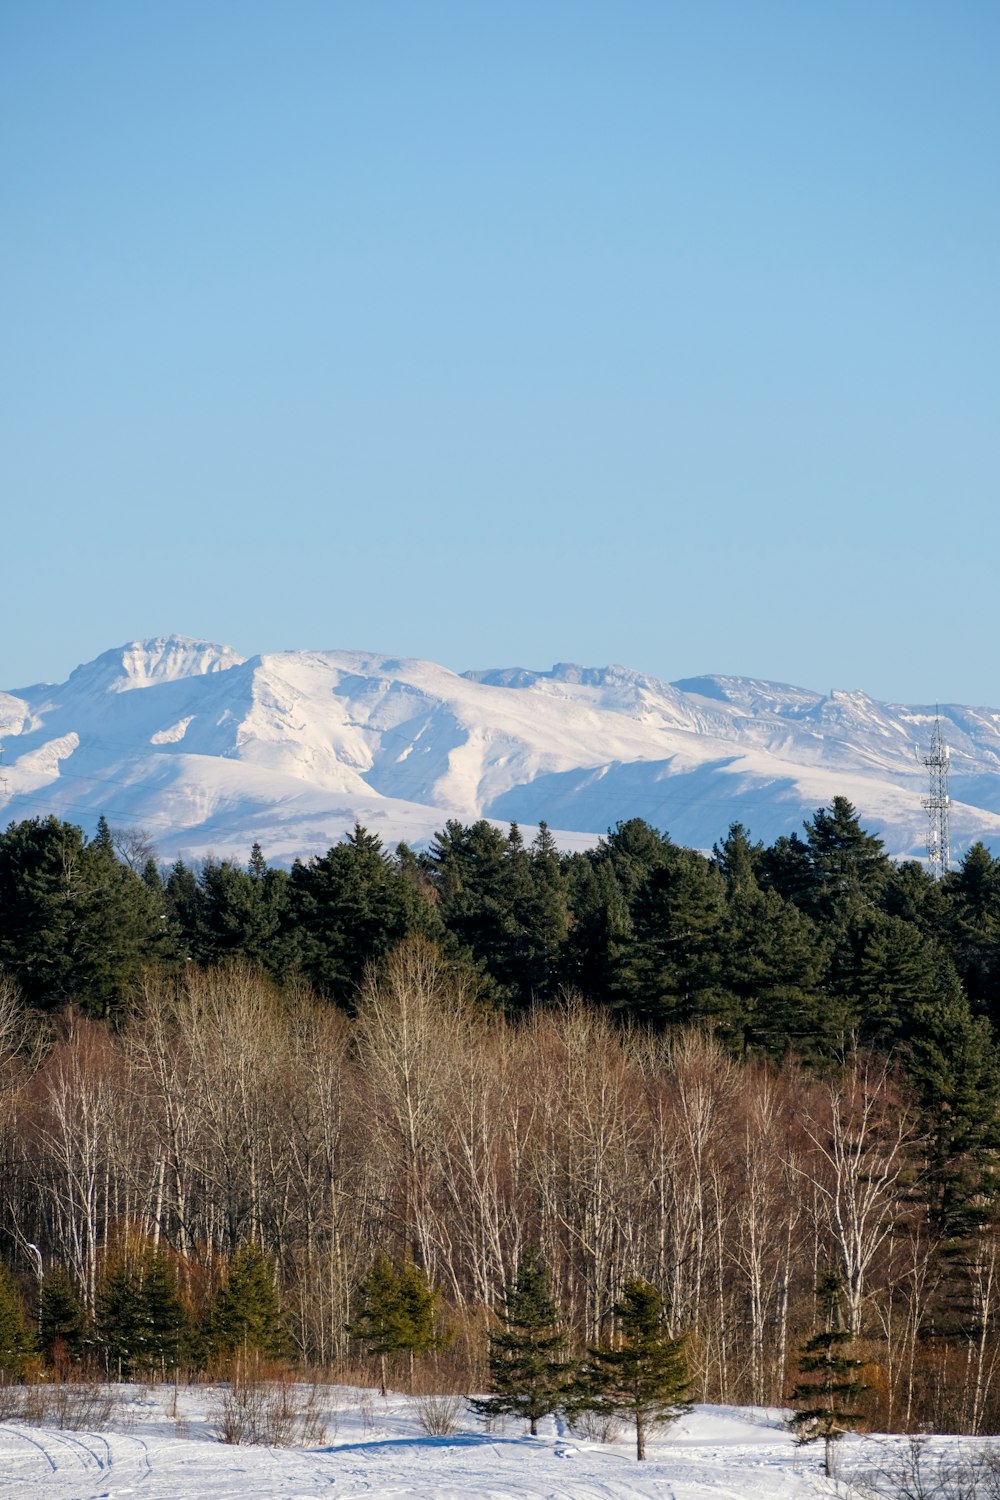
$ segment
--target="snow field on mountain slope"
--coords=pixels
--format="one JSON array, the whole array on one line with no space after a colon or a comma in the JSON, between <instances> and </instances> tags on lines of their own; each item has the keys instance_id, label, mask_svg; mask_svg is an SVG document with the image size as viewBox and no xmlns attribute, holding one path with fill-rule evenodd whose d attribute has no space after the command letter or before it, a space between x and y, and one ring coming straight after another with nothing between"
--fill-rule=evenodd
<instances>
[{"instance_id":1,"label":"snow field on mountain slope","mask_svg":"<svg viewBox=\"0 0 1000 1500\"><path fill-rule=\"evenodd\" d=\"M299 1500L334 1494L344 1500L458 1500L648 1500L807 1500L836 1492L821 1474L821 1444L799 1449L781 1424L780 1413L701 1406L668 1428L654 1430L645 1464L637 1464L629 1430L609 1445L585 1440L553 1418L542 1423L538 1438L525 1435L520 1421L488 1433L463 1409L458 1416L458 1431L447 1437L428 1437L421 1426L418 1400L343 1387L324 1387L318 1400L327 1425L325 1445L306 1449L221 1445L211 1426L222 1399L220 1387L152 1388L127 1387L107 1430L72 1432L8 1421L0 1424L0 1500L119 1500L128 1495L147 1500ZM847 1438L838 1454L845 1475L873 1460L873 1442Z\"/></svg>"},{"instance_id":2,"label":"snow field on mountain slope","mask_svg":"<svg viewBox=\"0 0 1000 1500\"><path fill-rule=\"evenodd\" d=\"M687 845L708 850L735 819L767 842L794 828L835 795L848 795L896 857L920 857L926 844L926 779L922 762L935 711L876 702L860 692L821 694L785 685L727 677L698 678L671 685L620 667L590 668L561 664L546 673L515 669L460 674L430 662L355 651L285 651L244 659L229 647L173 636L121 646L76 669L66 682L0 693L4 779L0 799L4 822L54 814L92 830L102 811L114 826L140 825L152 834L161 860L212 855L245 859L255 838L271 861L322 852L360 819L388 843L425 844L448 818L516 820L529 830L544 817L563 848L583 847L621 819L639 815ZM1000 847L1000 713L951 705L943 717L952 757L951 834L956 853L978 837Z\"/></svg>"}]
</instances>

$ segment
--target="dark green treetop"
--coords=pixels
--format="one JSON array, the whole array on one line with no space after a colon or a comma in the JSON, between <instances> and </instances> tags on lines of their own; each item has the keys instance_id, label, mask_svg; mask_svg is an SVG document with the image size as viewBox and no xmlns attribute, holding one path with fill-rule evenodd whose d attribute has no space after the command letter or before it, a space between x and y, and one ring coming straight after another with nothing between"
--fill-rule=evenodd
<instances>
[{"instance_id":1,"label":"dark green treetop","mask_svg":"<svg viewBox=\"0 0 1000 1500\"><path fill-rule=\"evenodd\" d=\"M209 1315L210 1339L216 1351L225 1355L250 1352L270 1359L286 1358L292 1349L272 1264L256 1245L246 1244L237 1249L231 1260L226 1280L216 1297Z\"/></svg>"},{"instance_id":2,"label":"dark green treetop","mask_svg":"<svg viewBox=\"0 0 1000 1500\"><path fill-rule=\"evenodd\" d=\"M22 1379L29 1359L35 1348L35 1341L27 1320L22 1302L11 1275L4 1266L0 1265L0 1372L15 1379Z\"/></svg>"}]
</instances>

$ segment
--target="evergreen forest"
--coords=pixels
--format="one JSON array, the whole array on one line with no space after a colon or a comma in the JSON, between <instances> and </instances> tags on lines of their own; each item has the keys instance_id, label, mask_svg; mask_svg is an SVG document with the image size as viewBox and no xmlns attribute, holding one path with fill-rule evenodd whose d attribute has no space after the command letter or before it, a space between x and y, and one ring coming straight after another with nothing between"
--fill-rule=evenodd
<instances>
[{"instance_id":1,"label":"evergreen forest","mask_svg":"<svg viewBox=\"0 0 1000 1500\"><path fill-rule=\"evenodd\" d=\"M524 1393L503 1387L513 1294L544 1263L550 1346L619 1370L630 1344L624 1310L645 1299L684 1358L686 1399L785 1405L834 1329L857 1371L857 1421L885 1430L1000 1431L1000 862L978 844L941 880L915 862L894 863L845 798L767 847L736 823L709 854L681 847L640 819L625 820L585 853L562 853L544 824L529 843L515 826L449 821L426 851L388 850L362 826L322 856L278 869L255 845L249 863L158 864L141 832L100 825L94 838L52 817L11 824L0 836L0 1370L10 1375L92 1369L121 1378L223 1367L236 1351L411 1383L417 1377L495 1394L498 1409L535 1412Z\"/></svg>"}]
</instances>

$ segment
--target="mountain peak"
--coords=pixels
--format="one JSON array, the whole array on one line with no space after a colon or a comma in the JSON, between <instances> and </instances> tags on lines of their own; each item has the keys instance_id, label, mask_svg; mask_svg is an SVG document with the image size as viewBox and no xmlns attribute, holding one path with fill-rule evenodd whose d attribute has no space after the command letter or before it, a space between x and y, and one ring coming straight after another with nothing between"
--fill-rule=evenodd
<instances>
[{"instance_id":1,"label":"mountain peak","mask_svg":"<svg viewBox=\"0 0 1000 1500\"><path fill-rule=\"evenodd\" d=\"M848 796L900 857L920 855L925 847L927 711L879 703L860 691L821 693L760 679L708 674L668 684L625 667L559 663L543 671L513 668L456 673L430 662L366 652L285 651L245 660L230 647L175 634L125 643L77 669L67 683L0 696L0 717L5 753L0 805L5 821L49 811L92 827L102 810L114 823L146 827L157 836L160 856L245 855L254 838L272 859L320 853L359 820L387 841L427 842L449 817L549 824L565 847L579 847L622 819L638 815L691 847L709 848L736 819L765 841L791 830L836 795ZM948 736L954 760L952 830L956 851L979 837L1000 846L1000 712L951 709Z\"/></svg>"},{"instance_id":2,"label":"mountain peak","mask_svg":"<svg viewBox=\"0 0 1000 1500\"><path fill-rule=\"evenodd\" d=\"M128 643L110 650L75 669L68 680L75 688L90 691L123 692L226 670L242 664L245 659L228 646L174 634Z\"/></svg>"}]
</instances>

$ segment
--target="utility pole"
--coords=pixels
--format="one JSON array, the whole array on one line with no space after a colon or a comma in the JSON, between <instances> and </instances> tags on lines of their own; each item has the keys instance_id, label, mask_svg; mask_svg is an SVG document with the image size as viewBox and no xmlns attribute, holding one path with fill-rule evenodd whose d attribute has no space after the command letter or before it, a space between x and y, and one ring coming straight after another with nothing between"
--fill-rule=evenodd
<instances>
[{"instance_id":1,"label":"utility pole","mask_svg":"<svg viewBox=\"0 0 1000 1500\"><path fill-rule=\"evenodd\" d=\"M921 757L929 777L929 795L921 801L928 814L928 865L930 872L939 878L944 876L950 868L949 795L949 776L950 752L942 732L940 714L937 713L929 753Z\"/></svg>"}]
</instances>

